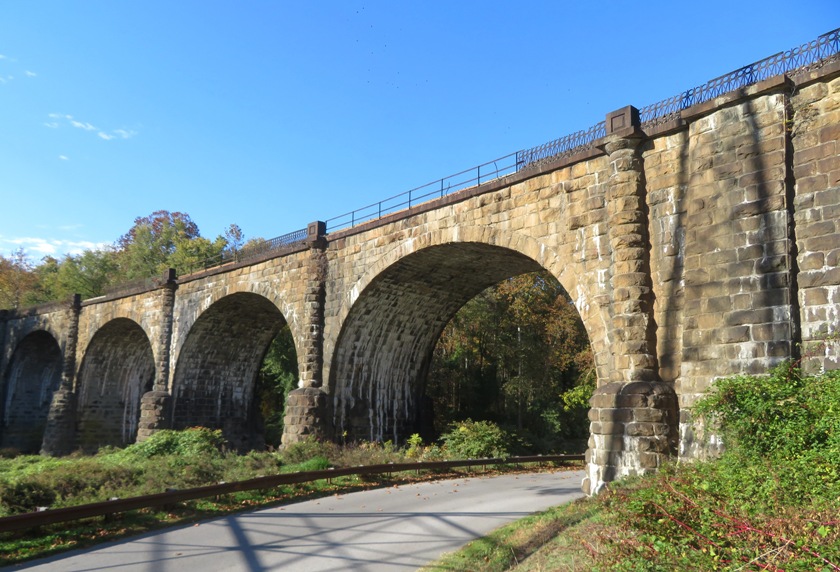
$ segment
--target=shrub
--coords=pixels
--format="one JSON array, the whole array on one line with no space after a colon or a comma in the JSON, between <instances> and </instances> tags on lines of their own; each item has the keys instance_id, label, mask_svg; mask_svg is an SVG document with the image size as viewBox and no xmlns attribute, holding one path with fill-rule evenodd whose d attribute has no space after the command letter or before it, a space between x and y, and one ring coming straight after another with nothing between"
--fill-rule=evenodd
<instances>
[{"instance_id":1,"label":"shrub","mask_svg":"<svg viewBox=\"0 0 840 572\"><path fill-rule=\"evenodd\" d=\"M713 422L721 431L729 447L737 447L741 453L763 458L769 455L781 455L787 458L795 458L810 450L824 449L828 452L840 453L840 370L817 376L805 376L797 369L786 364L773 369L768 376L739 376L719 380L712 391L695 406L695 413Z\"/></svg>"},{"instance_id":2,"label":"shrub","mask_svg":"<svg viewBox=\"0 0 840 572\"><path fill-rule=\"evenodd\" d=\"M496 424L489 421L474 421L467 419L453 425L451 429L441 437L446 449L453 458L468 458L508 457L511 446L511 436Z\"/></svg>"},{"instance_id":3,"label":"shrub","mask_svg":"<svg viewBox=\"0 0 840 572\"><path fill-rule=\"evenodd\" d=\"M282 457L284 462L288 464L294 464L303 462L318 456L329 457L332 447L330 443L322 442L310 437L304 440L286 446L282 451Z\"/></svg>"},{"instance_id":4,"label":"shrub","mask_svg":"<svg viewBox=\"0 0 840 572\"><path fill-rule=\"evenodd\" d=\"M328 459L324 457L318 456L296 464L293 466L285 466L283 472L294 472L315 471L328 469L332 465Z\"/></svg>"},{"instance_id":5,"label":"shrub","mask_svg":"<svg viewBox=\"0 0 840 572\"><path fill-rule=\"evenodd\" d=\"M7 514L17 514L35 511L39 507L50 506L56 501L56 493L47 485L36 481L24 480L19 482L9 483L0 483L0 503Z\"/></svg>"},{"instance_id":6,"label":"shrub","mask_svg":"<svg viewBox=\"0 0 840 572\"><path fill-rule=\"evenodd\" d=\"M221 430L213 430L201 427L197 427L178 431L174 430L162 430L155 433L145 441L131 445L124 450L125 454L148 458L165 455L179 455L191 457L199 455L205 455L218 456L225 443Z\"/></svg>"},{"instance_id":7,"label":"shrub","mask_svg":"<svg viewBox=\"0 0 840 572\"><path fill-rule=\"evenodd\" d=\"M616 522L631 525L633 533L613 540L612 548L601 563L606 570L720 570L724 569L813 570L837 569L831 563L840 562L840 529L837 525L840 492L840 370L809 377L787 364L763 376L738 376L717 381L713 390L695 406L694 412L705 418L725 438L727 449L718 461L665 466L659 473L612 487L600 499Z\"/></svg>"}]
</instances>

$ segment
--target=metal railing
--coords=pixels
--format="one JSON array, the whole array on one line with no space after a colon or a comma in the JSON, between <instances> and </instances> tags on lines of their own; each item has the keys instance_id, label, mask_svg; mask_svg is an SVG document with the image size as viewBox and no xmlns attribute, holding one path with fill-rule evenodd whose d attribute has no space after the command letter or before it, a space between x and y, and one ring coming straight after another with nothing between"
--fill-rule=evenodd
<instances>
[{"instance_id":1,"label":"metal railing","mask_svg":"<svg viewBox=\"0 0 840 572\"><path fill-rule=\"evenodd\" d=\"M497 177L535 167L542 163L573 155L592 148L595 142L606 135L606 122L600 122L588 128L535 147L517 152L451 176L328 220L328 232L354 226L415 205L424 200L430 200ZM779 53L709 81L701 85L656 103L643 107L640 111L640 121L649 127L677 118L683 109L707 101L724 94L780 74L822 65L837 58L840 53L840 28L819 36L816 40L784 52ZM515 155L515 164L488 174L482 178L481 168L508 160ZM478 172L476 176L443 191L445 182L471 172ZM436 188L439 183L441 188L439 195Z\"/></svg>"},{"instance_id":2,"label":"metal railing","mask_svg":"<svg viewBox=\"0 0 840 572\"><path fill-rule=\"evenodd\" d=\"M640 111L640 121L649 126L663 123L679 117L681 111L691 106L706 102L725 94L772 77L795 71L803 71L815 67L819 67L837 59L840 52L840 28L820 36L815 40L784 52L778 53L713 79L703 84L661 101L644 107Z\"/></svg>"},{"instance_id":3,"label":"metal railing","mask_svg":"<svg viewBox=\"0 0 840 572\"><path fill-rule=\"evenodd\" d=\"M181 273L190 273L217 267L225 264L241 262L256 258L272 252L288 249L303 243L307 237L307 229L303 228L271 239L257 241L249 244L240 249L226 250L215 256L208 258L186 267L177 269Z\"/></svg>"},{"instance_id":4,"label":"metal railing","mask_svg":"<svg viewBox=\"0 0 840 572\"><path fill-rule=\"evenodd\" d=\"M395 463L282 474L255 478L247 480L206 486L180 491L176 490L167 492L63 508L45 510L0 518L0 533L27 529L39 526L114 514L138 509L159 507L185 501L241 492L329 479L345 476L383 474L399 472L495 465L580 461L585 459L584 455L572 455L520 456L522 457L477 459L454 461Z\"/></svg>"},{"instance_id":5,"label":"metal railing","mask_svg":"<svg viewBox=\"0 0 840 572\"><path fill-rule=\"evenodd\" d=\"M606 135L606 125L603 121L585 130L579 131L533 148L517 152L517 166L519 170L550 160L555 160L564 156L570 156L592 147L596 141Z\"/></svg>"},{"instance_id":6,"label":"metal railing","mask_svg":"<svg viewBox=\"0 0 840 572\"><path fill-rule=\"evenodd\" d=\"M351 228L358 225L413 206L471 187L517 172L519 168L517 153L513 153L494 160L434 181L369 205L327 220L327 232L333 232L346 228Z\"/></svg>"}]
</instances>

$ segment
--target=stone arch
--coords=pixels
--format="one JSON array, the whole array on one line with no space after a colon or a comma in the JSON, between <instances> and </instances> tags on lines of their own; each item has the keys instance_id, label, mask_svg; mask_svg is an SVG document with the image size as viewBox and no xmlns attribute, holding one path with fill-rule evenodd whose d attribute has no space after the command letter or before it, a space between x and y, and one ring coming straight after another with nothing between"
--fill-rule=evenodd
<instances>
[{"instance_id":1,"label":"stone arch","mask_svg":"<svg viewBox=\"0 0 840 572\"><path fill-rule=\"evenodd\" d=\"M404 240L372 264L365 273L346 293L337 317L337 323L343 327L356 301L364 290L384 272L403 258L429 247L457 243L480 243L515 251L527 257L552 274L571 297L582 320L593 349L598 375L598 384L606 383L609 379L610 356L609 349L609 316L607 306L598 302L598 296L608 293L588 291L585 281L579 281L574 264L559 254L554 248L532 237L487 226L460 226L428 232ZM327 358L333 354L337 345L336 339L325 338L324 354ZM325 363L324 379L331 379L331 360ZM605 275L597 281L607 287L609 278Z\"/></svg>"},{"instance_id":2,"label":"stone arch","mask_svg":"<svg viewBox=\"0 0 840 572\"><path fill-rule=\"evenodd\" d=\"M47 418L53 394L60 385L63 362L61 349L55 337L45 330L37 330L27 334L15 348L10 362L3 377L2 430L2 438L0 445L16 449L24 453L37 453L41 447Z\"/></svg>"},{"instance_id":3,"label":"stone arch","mask_svg":"<svg viewBox=\"0 0 840 572\"><path fill-rule=\"evenodd\" d=\"M224 287L203 289L198 292L179 292L175 310L178 320L172 341L170 356L171 371L175 372L181 359L181 355L197 321L212 307L227 297L235 295L253 295L266 300L282 316L283 324L288 326L296 343L303 337L303 316L299 314L297 307L288 301L284 292L278 291L276 284L269 280L250 280L239 283L225 284ZM174 392L174 376L171 376L169 384L170 393Z\"/></svg>"},{"instance_id":4,"label":"stone arch","mask_svg":"<svg viewBox=\"0 0 840 572\"><path fill-rule=\"evenodd\" d=\"M549 270L571 294L577 304L587 302L581 313L596 356L600 353L592 335L605 331L596 308L589 304L590 294L580 288L570 264L564 264L554 251L532 238L512 233L501 233L485 226L432 232L406 241L376 263L351 290L341 317L341 331L331 352L327 391L331 394L335 431L353 438L376 439L400 439L417 423L418 403L435 344L442 330L460 307L484 289L515 275L545 269ZM601 359L605 355L601 336Z\"/></svg>"},{"instance_id":5,"label":"stone arch","mask_svg":"<svg viewBox=\"0 0 840 572\"><path fill-rule=\"evenodd\" d=\"M271 300L255 293L239 292L222 297L198 316L186 336L178 358L173 380L173 428L182 429L193 426L200 426L223 430L227 440L240 449L259 447L262 427L255 425L254 390L259 369L271 342L286 323L284 316Z\"/></svg>"},{"instance_id":6,"label":"stone arch","mask_svg":"<svg viewBox=\"0 0 840 572\"><path fill-rule=\"evenodd\" d=\"M97 330L87 345L77 379L78 405L78 447L91 453L103 445L123 446L133 443L136 437L140 415L140 403L143 394L152 389L155 372L154 357L151 344L145 330L136 322L127 318L114 318Z\"/></svg>"}]
</instances>

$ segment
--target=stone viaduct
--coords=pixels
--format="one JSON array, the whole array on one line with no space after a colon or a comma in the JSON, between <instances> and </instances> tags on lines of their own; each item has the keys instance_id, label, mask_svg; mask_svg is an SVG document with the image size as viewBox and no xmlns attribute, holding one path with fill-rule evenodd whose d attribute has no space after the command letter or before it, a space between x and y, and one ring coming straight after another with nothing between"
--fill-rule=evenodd
<instances>
[{"instance_id":1,"label":"stone viaduct","mask_svg":"<svg viewBox=\"0 0 840 572\"><path fill-rule=\"evenodd\" d=\"M557 153L546 147L519 154L516 171L352 227L327 232L324 223L311 223L302 239L254 258L179 277L172 272L149 285L97 298L0 313L0 371L3 394L0 445L51 454L130 443L164 427L213 426L238 439L251 435L254 379L271 339L288 323L297 348L300 382L287 401L284 443L312 434L370 439L399 439L414 429L434 344L446 323L464 303L486 288L518 274L544 269L552 273L570 295L586 328L597 366L598 388L591 401L587 493L616 477L655 469L668 456L691 458L705 455L715 442L695 437L690 414L692 404L721 375L762 372L784 360L801 357L809 368L838 368L837 343L818 343L837 329L840 300L840 60L822 57L818 62L753 81L693 104L683 94L639 111L631 106L609 114L584 143ZM826 36L837 47L837 30Z\"/></svg>"}]
</instances>

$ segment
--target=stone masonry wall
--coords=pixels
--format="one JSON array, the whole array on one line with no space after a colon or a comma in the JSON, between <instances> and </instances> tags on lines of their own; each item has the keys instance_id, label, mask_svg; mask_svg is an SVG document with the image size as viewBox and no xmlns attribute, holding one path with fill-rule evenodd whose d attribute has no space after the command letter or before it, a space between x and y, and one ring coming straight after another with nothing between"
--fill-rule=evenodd
<instances>
[{"instance_id":1,"label":"stone masonry wall","mask_svg":"<svg viewBox=\"0 0 840 572\"><path fill-rule=\"evenodd\" d=\"M75 323L75 311L72 303L62 302L42 306L34 309L8 312L0 326L3 330L4 345L0 354L0 392L5 398L1 404L0 419L4 420L0 428L0 442L27 451L41 449L40 444L35 445L35 440L48 437L50 422L56 419L50 405L54 392L66 366L69 362L66 352L74 347ZM26 341L34 338L51 339L53 343L31 345ZM33 408L24 404L35 402L26 396L32 396L32 391L37 391L36 401L41 404ZM26 436L12 436L25 426ZM53 348L58 350L58 363L56 363Z\"/></svg>"},{"instance_id":2,"label":"stone masonry wall","mask_svg":"<svg viewBox=\"0 0 840 572\"><path fill-rule=\"evenodd\" d=\"M804 365L812 371L840 368L840 344L836 338L840 322L840 221L840 77L808 84L809 76L795 78L805 84L792 95L789 113L788 126L793 148L793 173L795 181L795 216L799 271L798 280L804 360Z\"/></svg>"},{"instance_id":3,"label":"stone masonry wall","mask_svg":"<svg viewBox=\"0 0 840 572\"><path fill-rule=\"evenodd\" d=\"M0 431L0 447L9 447L28 454L39 452L44 435L44 430L53 393L58 389L61 380L62 364L61 350L53 337L45 331L36 331L24 338L14 353L5 376L5 387L3 393L2 414L2 427Z\"/></svg>"},{"instance_id":4,"label":"stone masonry wall","mask_svg":"<svg viewBox=\"0 0 840 572\"><path fill-rule=\"evenodd\" d=\"M649 217L650 263L654 296L653 309L653 319L657 326L656 347L659 377L662 381L672 383L679 377L682 361L682 348L684 285L686 194L688 185L687 159L688 147L687 131L683 130L653 138L641 144L642 162L646 183L646 194Z\"/></svg>"},{"instance_id":5,"label":"stone masonry wall","mask_svg":"<svg viewBox=\"0 0 840 572\"><path fill-rule=\"evenodd\" d=\"M681 411L681 456L702 455L707 444L694 444L690 427L692 422L688 409L705 392L716 378L739 373L761 373L793 355L797 318L794 306L791 225L787 188L786 96L776 90L784 86L776 86L773 92L755 96L710 110L703 107L682 115L689 121L688 171L689 179L685 218L685 239L683 351L681 373L676 385Z\"/></svg>"}]
</instances>

